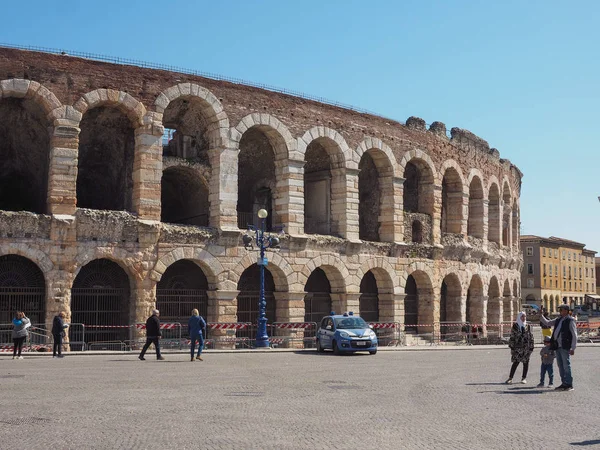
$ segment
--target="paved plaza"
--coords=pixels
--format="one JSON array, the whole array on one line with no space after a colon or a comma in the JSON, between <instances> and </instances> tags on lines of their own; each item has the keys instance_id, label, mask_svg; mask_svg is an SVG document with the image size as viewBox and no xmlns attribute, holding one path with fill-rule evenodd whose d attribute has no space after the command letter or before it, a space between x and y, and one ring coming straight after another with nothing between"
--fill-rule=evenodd
<instances>
[{"instance_id":1,"label":"paved plaza","mask_svg":"<svg viewBox=\"0 0 600 450\"><path fill-rule=\"evenodd\" d=\"M503 385L510 365L509 349L476 348L381 351L376 355L333 356L307 352L206 353L204 362L191 362L185 354L166 354L167 361L157 361L152 353L142 362L134 355L66 356L63 360L36 355L13 361L9 354L0 354L0 448L57 449L306 449L555 449L600 447L600 346L578 348L574 361L575 392L559 392L537 388L539 369L537 350L533 357L527 385Z\"/></svg>"}]
</instances>

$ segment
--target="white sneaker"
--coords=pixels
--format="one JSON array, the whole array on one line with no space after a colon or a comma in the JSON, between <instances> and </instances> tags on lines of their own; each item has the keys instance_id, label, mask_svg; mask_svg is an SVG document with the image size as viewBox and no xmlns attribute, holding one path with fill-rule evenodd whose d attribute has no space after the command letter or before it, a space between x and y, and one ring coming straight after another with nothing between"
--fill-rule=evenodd
<instances>
[{"instance_id":1,"label":"white sneaker","mask_svg":"<svg viewBox=\"0 0 600 450\"><path fill-rule=\"evenodd\" d=\"M17 359L21 360L25 359L21 356L18 356Z\"/></svg>"},{"instance_id":2,"label":"white sneaker","mask_svg":"<svg viewBox=\"0 0 600 450\"><path fill-rule=\"evenodd\" d=\"M505 384L509 384L509 385L513 383L512 380L512 378L510 378L506 380Z\"/></svg>"},{"instance_id":3,"label":"white sneaker","mask_svg":"<svg viewBox=\"0 0 600 450\"><path fill-rule=\"evenodd\" d=\"M520 383L522 384L526 384L527 382L528 381L524 378L523 378Z\"/></svg>"}]
</instances>

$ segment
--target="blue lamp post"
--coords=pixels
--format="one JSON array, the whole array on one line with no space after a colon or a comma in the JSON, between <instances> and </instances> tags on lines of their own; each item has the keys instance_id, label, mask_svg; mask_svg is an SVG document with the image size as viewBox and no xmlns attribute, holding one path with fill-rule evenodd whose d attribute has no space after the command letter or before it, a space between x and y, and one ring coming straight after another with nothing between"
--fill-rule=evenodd
<instances>
[{"instance_id":1,"label":"blue lamp post","mask_svg":"<svg viewBox=\"0 0 600 450\"><path fill-rule=\"evenodd\" d=\"M265 250L269 248L274 248L278 247L280 242L278 237L265 234L265 224L268 213L265 209L260 209L257 214L260 220L260 226L258 227L251 225L248 226L248 231L255 233L254 239L250 234L243 235L243 242L246 248L251 247L254 240L260 251L260 255L257 264L259 267L260 285L259 296L259 313L255 347L259 348L269 347L269 340L267 332L266 302L264 284L264 275L265 267L268 263L268 259L265 256Z\"/></svg>"}]
</instances>

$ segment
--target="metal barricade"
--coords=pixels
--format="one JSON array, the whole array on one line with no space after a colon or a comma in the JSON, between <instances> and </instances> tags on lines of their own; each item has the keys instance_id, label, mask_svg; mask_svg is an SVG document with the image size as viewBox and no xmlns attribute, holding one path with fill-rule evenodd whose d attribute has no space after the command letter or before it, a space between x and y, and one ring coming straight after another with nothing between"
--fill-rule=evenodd
<instances>
[{"instance_id":1,"label":"metal barricade","mask_svg":"<svg viewBox=\"0 0 600 450\"><path fill-rule=\"evenodd\" d=\"M161 336L160 343L161 349L177 349L181 350L184 346L185 342L182 338L182 325L178 322L166 322L160 324ZM130 339L130 341L125 343L129 348L129 349L136 350L144 345L145 339L141 338L136 339ZM146 330L146 323L138 323L132 326L132 329L139 330Z\"/></svg>"},{"instance_id":2,"label":"metal barricade","mask_svg":"<svg viewBox=\"0 0 600 450\"><path fill-rule=\"evenodd\" d=\"M205 349L229 349L252 348L255 335L251 334L253 324L248 322L235 322L225 323L222 322L218 323L207 323L207 335L205 338Z\"/></svg>"},{"instance_id":3,"label":"metal barricade","mask_svg":"<svg viewBox=\"0 0 600 450\"><path fill-rule=\"evenodd\" d=\"M68 333L69 339L68 344L71 351L86 351L85 329L85 325L81 323L70 323L68 329Z\"/></svg>"},{"instance_id":4,"label":"metal barricade","mask_svg":"<svg viewBox=\"0 0 600 450\"><path fill-rule=\"evenodd\" d=\"M281 346L287 348L316 348L316 342L317 322L274 322L272 325L272 336L269 340L272 346L275 347Z\"/></svg>"},{"instance_id":5,"label":"metal barricade","mask_svg":"<svg viewBox=\"0 0 600 450\"><path fill-rule=\"evenodd\" d=\"M129 335L131 326L127 325L98 325L78 324L71 324L69 331L70 340L74 339L71 349L82 351L85 350L108 350L111 348L104 348L106 343L120 343L126 340L117 338L125 334ZM86 330L92 331L86 334ZM71 328L74 325L75 327Z\"/></svg>"},{"instance_id":6,"label":"metal barricade","mask_svg":"<svg viewBox=\"0 0 600 450\"><path fill-rule=\"evenodd\" d=\"M461 323L459 322L439 322L439 343L443 345L470 345L470 324L466 322Z\"/></svg>"},{"instance_id":7,"label":"metal barricade","mask_svg":"<svg viewBox=\"0 0 600 450\"><path fill-rule=\"evenodd\" d=\"M28 329L28 337L23 346L23 351L28 352L47 351L51 344L45 325L46 324L33 324ZM13 346L12 331L15 326L12 323L8 324L0 324L0 352L13 352Z\"/></svg>"},{"instance_id":8,"label":"metal barricade","mask_svg":"<svg viewBox=\"0 0 600 450\"><path fill-rule=\"evenodd\" d=\"M398 346L402 344L401 328L399 322L370 322L369 325L371 325L378 338L378 344L381 348L381 346Z\"/></svg>"}]
</instances>

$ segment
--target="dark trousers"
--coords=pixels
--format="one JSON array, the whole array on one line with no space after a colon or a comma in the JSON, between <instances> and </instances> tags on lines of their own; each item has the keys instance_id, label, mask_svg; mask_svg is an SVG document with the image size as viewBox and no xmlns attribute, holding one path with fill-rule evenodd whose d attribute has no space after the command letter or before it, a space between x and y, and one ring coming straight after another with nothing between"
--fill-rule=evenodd
<instances>
[{"instance_id":1,"label":"dark trousers","mask_svg":"<svg viewBox=\"0 0 600 450\"><path fill-rule=\"evenodd\" d=\"M153 344L155 345L157 359L161 357L159 339L158 337L147 337L146 342L139 356L143 358L150 345Z\"/></svg>"},{"instance_id":2,"label":"dark trousers","mask_svg":"<svg viewBox=\"0 0 600 450\"><path fill-rule=\"evenodd\" d=\"M509 377L510 378L512 379L516 371L519 362L517 361L512 364ZM523 362L523 366L522 379L525 379L527 375L528 369L529 361L525 362Z\"/></svg>"},{"instance_id":3,"label":"dark trousers","mask_svg":"<svg viewBox=\"0 0 600 450\"><path fill-rule=\"evenodd\" d=\"M192 359L194 357L195 347L196 341L198 341L198 356L200 356L204 346L204 341L203 336L201 333L192 338L191 336L191 341L190 345L191 355Z\"/></svg>"},{"instance_id":4,"label":"dark trousers","mask_svg":"<svg viewBox=\"0 0 600 450\"><path fill-rule=\"evenodd\" d=\"M19 338L13 338L13 357L16 356L21 356L21 355L23 344L26 338L25 337L21 337Z\"/></svg>"},{"instance_id":5,"label":"dark trousers","mask_svg":"<svg viewBox=\"0 0 600 450\"><path fill-rule=\"evenodd\" d=\"M63 340L62 334L53 334L53 356L61 355L62 353L62 338Z\"/></svg>"},{"instance_id":6,"label":"dark trousers","mask_svg":"<svg viewBox=\"0 0 600 450\"><path fill-rule=\"evenodd\" d=\"M540 382L540 383L544 384L545 374L548 373L549 380L549 384L553 384L553 364L546 364L542 363L541 365Z\"/></svg>"}]
</instances>

